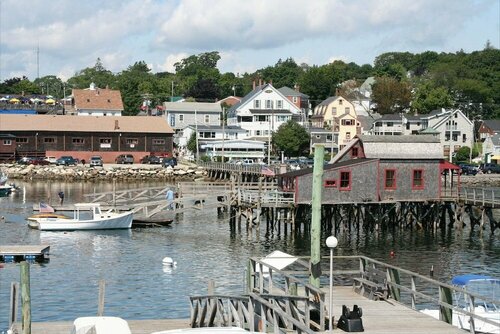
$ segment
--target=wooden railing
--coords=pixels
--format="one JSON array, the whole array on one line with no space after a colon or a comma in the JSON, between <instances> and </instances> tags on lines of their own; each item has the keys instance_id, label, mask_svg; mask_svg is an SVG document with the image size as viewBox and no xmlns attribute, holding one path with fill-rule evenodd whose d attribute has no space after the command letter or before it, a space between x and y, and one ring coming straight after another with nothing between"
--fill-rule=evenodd
<instances>
[{"instance_id":1,"label":"wooden railing","mask_svg":"<svg viewBox=\"0 0 500 334\"><path fill-rule=\"evenodd\" d=\"M302 301L307 304L307 310L315 309L319 315L317 320L311 319L308 314L304 314L300 319L294 318L298 321L302 320L305 328L311 328L317 331L325 331L325 293L320 289L315 287L309 283L307 279L293 275L285 271L280 270L256 258L250 258L247 273L248 276L247 281L249 293L259 294L261 299L265 295L278 295L282 297L293 297L298 296L299 292L304 294L300 297L306 298ZM302 270L298 272L308 272L309 263L299 259L295 262ZM270 307L269 303L263 303L265 307Z\"/></svg>"},{"instance_id":2,"label":"wooden railing","mask_svg":"<svg viewBox=\"0 0 500 334\"><path fill-rule=\"evenodd\" d=\"M461 188L459 199L474 204L496 206L500 206L500 188L482 188L466 187Z\"/></svg>"},{"instance_id":3,"label":"wooden railing","mask_svg":"<svg viewBox=\"0 0 500 334\"><path fill-rule=\"evenodd\" d=\"M294 205L295 201L294 193L289 192L269 191L264 191L260 192L258 191L244 190L239 191L240 200L243 202L252 203L256 203L260 202L264 204L273 204L279 206Z\"/></svg>"}]
</instances>

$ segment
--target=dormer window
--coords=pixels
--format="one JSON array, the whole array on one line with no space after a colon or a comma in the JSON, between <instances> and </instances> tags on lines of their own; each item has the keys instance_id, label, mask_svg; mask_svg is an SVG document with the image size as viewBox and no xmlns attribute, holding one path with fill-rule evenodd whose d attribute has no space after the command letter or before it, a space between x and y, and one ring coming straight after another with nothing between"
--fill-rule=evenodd
<instances>
[{"instance_id":1,"label":"dormer window","mask_svg":"<svg viewBox=\"0 0 500 334\"><path fill-rule=\"evenodd\" d=\"M339 105L342 105L343 104L343 100L341 99L339 99Z\"/></svg>"},{"instance_id":2,"label":"dormer window","mask_svg":"<svg viewBox=\"0 0 500 334\"><path fill-rule=\"evenodd\" d=\"M111 103L111 100L109 99L106 101L109 103Z\"/></svg>"},{"instance_id":3,"label":"dormer window","mask_svg":"<svg viewBox=\"0 0 500 334\"><path fill-rule=\"evenodd\" d=\"M87 99L87 102L90 102L90 99Z\"/></svg>"}]
</instances>

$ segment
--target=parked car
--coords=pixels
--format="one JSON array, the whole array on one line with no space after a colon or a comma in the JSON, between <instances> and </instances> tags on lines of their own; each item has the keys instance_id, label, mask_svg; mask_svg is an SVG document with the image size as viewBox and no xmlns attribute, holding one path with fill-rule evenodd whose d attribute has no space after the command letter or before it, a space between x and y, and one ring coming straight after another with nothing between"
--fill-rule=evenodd
<instances>
[{"instance_id":1,"label":"parked car","mask_svg":"<svg viewBox=\"0 0 500 334\"><path fill-rule=\"evenodd\" d=\"M120 154L115 160L116 163L119 164L132 164L134 163L134 159L133 155L129 154Z\"/></svg>"},{"instance_id":2,"label":"parked car","mask_svg":"<svg viewBox=\"0 0 500 334\"><path fill-rule=\"evenodd\" d=\"M23 157L18 160L17 161L18 164L22 164L25 165L30 164L31 160L35 159L32 157Z\"/></svg>"},{"instance_id":3,"label":"parked car","mask_svg":"<svg viewBox=\"0 0 500 334\"><path fill-rule=\"evenodd\" d=\"M71 156L61 156L60 158L56 160L56 165L66 165L64 166L75 165L75 166L79 163L78 159L74 158Z\"/></svg>"},{"instance_id":4,"label":"parked car","mask_svg":"<svg viewBox=\"0 0 500 334\"><path fill-rule=\"evenodd\" d=\"M466 175L475 175L479 172L479 168L477 166L469 164L460 164L459 166L461 169L461 174Z\"/></svg>"},{"instance_id":5,"label":"parked car","mask_svg":"<svg viewBox=\"0 0 500 334\"><path fill-rule=\"evenodd\" d=\"M163 167L167 167L169 166L173 167L177 165L177 159L174 157L164 157L162 161L162 165Z\"/></svg>"},{"instance_id":6,"label":"parked car","mask_svg":"<svg viewBox=\"0 0 500 334\"><path fill-rule=\"evenodd\" d=\"M49 165L50 163L42 157L36 157L34 158L30 158L30 161L27 163L34 165Z\"/></svg>"},{"instance_id":7,"label":"parked car","mask_svg":"<svg viewBox=\"0 0 500 334\"><path fill-rule=\"evenodd\" d=\"M489 173L487 174L494 173L500 173L500 165L492 163L484 163L486 164L481 164L480 168L483 173Z\"/></svg>"},{"instance_id":8,"label":"parked car","mask_svg":"<svg viewBox=\"0 0 500 334\"><path fill-rule=\"evenodd\" d=\"M103 162L101 156L92 156L90 159L89 165L92 167L97 166L103 167Z\"/></svg>"},{"instance_id":9,"label":"parked car","mask_svg":"<svg viewBox=\"0 0 500 334\"><path fill-rule=\"evenodd\" d=\"M153 155L147 155L142 158L140 162L143 164L160 164L161 162L161 158Z\"/></svg>"},{"instance_id":10,"label":"parked car","mask_svg":"<svg viewBox=\"0 0 500 334\"><path fill-rule=\"evenodd\" d=\"M57 160L58 159L54 156L48 156L44 158L46 159L45 160L49 162L51 164L56 164Z\"/></svg>"}]
</instances>

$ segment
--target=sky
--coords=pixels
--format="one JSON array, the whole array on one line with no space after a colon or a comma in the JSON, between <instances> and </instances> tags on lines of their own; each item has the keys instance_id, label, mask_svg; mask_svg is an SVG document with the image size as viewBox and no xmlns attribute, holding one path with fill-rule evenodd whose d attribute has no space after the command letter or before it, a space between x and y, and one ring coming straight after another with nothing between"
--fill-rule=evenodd
<instances>
[{"instance_id":1,"label":"sky","mask_svg":"<svg viewBox=\"0 0 500 334\"><path fill-rule=\"evenodd\" d=\"M298 64L323 65L338 60L372 65L376 56L386 52L404 52L419 53L424 51L449 52L482 50L488 40L497 49L500 44L500 0L105 0L0 0L0 81L25 75L31 80L48 75L54 75L66 80L82 69L94 66L99 57L107 70L117 73L138 61L144 61L154 73L167 71L174 72L173 64L189 56L212 51L219 51L221 59L218 64L219 71L241 74L276 64L279 59L293 58Z\"/></svg>"}]
</instances>

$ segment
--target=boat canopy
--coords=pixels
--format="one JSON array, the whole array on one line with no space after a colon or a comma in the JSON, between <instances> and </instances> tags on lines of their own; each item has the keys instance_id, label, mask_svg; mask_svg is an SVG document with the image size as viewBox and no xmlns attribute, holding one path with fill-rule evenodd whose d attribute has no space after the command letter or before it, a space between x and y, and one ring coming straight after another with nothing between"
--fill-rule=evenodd
<instances>
[{"instance_id":1,"label":"boat canopy","mask_svg":"<svg viewBox=\"0 0 500 334\"><path fill-rule=\"evenodd\" d=\"M461 275L453 277L452 281L452 284L457 285L465 285L471 281L476 280L488 280L492 279L492 277L483 275L471 274L467 274L465 275Z\"/></svg>"}]
</instances>

